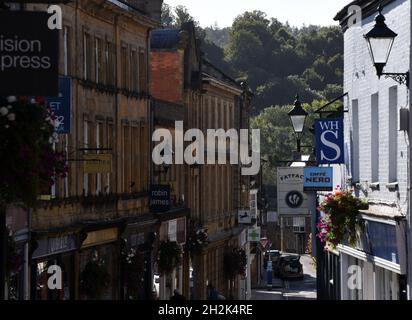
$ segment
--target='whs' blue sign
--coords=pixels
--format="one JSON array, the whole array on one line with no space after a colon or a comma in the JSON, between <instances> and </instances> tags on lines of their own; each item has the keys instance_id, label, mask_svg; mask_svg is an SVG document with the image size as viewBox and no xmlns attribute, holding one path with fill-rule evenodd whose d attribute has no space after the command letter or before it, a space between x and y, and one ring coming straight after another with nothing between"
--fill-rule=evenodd
<instances>
[{"instance_id":1,"label":"'whs' blue sign","mask_svg":"<svg viewBox=\"0 0 412 320\"><path fill-rule=\"evenodd\" d=\"M343 118L338 118L336 119L319 119L315 120L316 143L317 163L320 164L344 164L344 135Z\"/></svg>"}]
</instances>

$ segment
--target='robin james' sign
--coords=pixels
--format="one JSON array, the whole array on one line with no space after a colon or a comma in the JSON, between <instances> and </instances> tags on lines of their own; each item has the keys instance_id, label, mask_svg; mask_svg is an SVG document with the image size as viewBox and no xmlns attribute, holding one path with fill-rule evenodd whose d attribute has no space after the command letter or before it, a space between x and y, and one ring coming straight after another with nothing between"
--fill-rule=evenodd
<instances>
[{"instance_id":1,"label":"'robin james' sign","mask_svg":"<svg viewBox=\"0 0 412 320\"><path fill-rule=\"evenodd\" d=\"M151 212L156 213L160 213L165 212L170 210L170 206L171 202L170 197L170 185L153 185L151 186L150 197L150 208Z\"/></svg>"},{"instance_id":2,"label":"'robin james' sign","mask_svg":"<svg viewBox=\"0 0 412 320\"><path fill-rule=\"evenodd\" d=\"M45 12L11 11L0 11L0 95L54 96L58 96L58 56L59 32L57 29L51 30L48 25L49 14Z\"/></svg>"}]
</instances>

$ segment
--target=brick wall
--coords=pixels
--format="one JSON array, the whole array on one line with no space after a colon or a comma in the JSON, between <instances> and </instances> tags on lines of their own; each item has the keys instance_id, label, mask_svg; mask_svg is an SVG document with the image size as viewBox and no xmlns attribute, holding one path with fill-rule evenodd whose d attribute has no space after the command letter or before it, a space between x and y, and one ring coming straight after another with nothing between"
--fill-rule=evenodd
<instances>
[{"instance_id":1,"label":"brick wall","mask_svg":"<svg viewBox=\"0 0 412 320\"><path fill-rule=\"evenodd\" d=\"M184 52L179 50L175 51L152 51L150 54L150 72L151 82L150 86L152 96L158 99L179 104L183 102L183 84L184 86L183 60Z\"/></svg>"}]
</instances>

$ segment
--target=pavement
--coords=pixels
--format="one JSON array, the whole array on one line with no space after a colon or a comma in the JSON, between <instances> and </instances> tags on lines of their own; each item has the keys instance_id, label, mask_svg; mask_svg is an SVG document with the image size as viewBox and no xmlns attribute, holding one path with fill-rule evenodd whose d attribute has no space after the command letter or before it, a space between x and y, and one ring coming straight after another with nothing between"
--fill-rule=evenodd
<instances>
[{"instance_id":1,"label":"pavement","mask_svg":"<svg viewBox=\"0 0 412 320\"><path fill-rule=\"evenodd\" d=\"M316 267L311 257L307 255L302 255L300 260L303 265L304 279L302 280L297 280L283 281L277 278L273 278L273 287L270 289L264 286L252 289L252 300L316 300ZM267 283L265 279L263 283Z\"/></svg>"}]
</instances>

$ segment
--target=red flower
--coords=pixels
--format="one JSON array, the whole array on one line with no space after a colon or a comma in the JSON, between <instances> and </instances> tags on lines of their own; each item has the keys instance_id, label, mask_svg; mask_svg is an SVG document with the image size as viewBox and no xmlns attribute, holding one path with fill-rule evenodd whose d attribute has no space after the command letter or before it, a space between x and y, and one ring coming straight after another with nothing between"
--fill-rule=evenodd
<instances>
[{"instance_id":1,"label":"red flower","mask_svg":"<svg viewBox=\"0 0 412 320\"><path fill-rule=\"evenodd\" d=\"M35 99L36 103L38 103L40 105L44 105L45 101L45 100L43 96L36 96Z\"/></svg>"}]
</instances>

